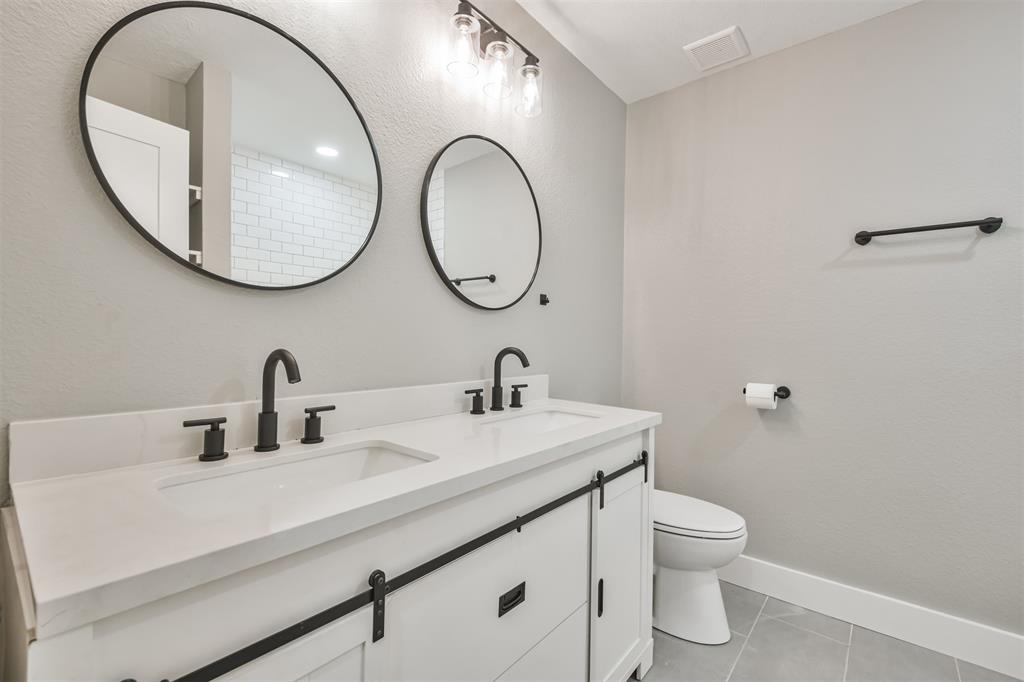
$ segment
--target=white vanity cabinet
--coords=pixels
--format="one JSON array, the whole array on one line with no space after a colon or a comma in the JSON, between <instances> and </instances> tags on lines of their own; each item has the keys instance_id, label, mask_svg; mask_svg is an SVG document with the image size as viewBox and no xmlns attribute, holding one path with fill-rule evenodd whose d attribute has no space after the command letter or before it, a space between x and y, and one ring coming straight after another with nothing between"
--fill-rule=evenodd
<instances>
[{"instance_id":1,"label":"white vanity cabinet","mask_svg":"<svg viewBox=\"0 0 1024 682\"><path fill-rule=\"evenodd\" d=\"M527 525L521 533L512 532L387 596L385 610L385 635L373 643L370 606L253 662L222 679L237 680L405 680L446 682L453 680L586 680L590 501L585 495ZM540 667L542 677L529 677Z\"/></svg>"},{"instance_id":2,"label":"white vanity cabinet","mask_svg":"<svg viewBox=\"0 0 1024 682\"><path fill-rule=\"evenodd\" d=\"M373 643L370 606L251 663L224 678L234 680L352 680L437 682L499 680L503 682L622 681L639 668L645 673L651 658L650 587L651 579L650 486L645 480L646 468L638 467L594 490L497 539L385 597L385 637ZM642 452L639 437L611 448L633 456L619 459L626 466Z\"/></svg>"},{"instance_id":3,"label":"white vanity cabinet","mask_svg":"<svg viewBox=\"0 0 1024 682\"><path fill-rule=\"evenodd\" d=\"M352 507L356 526L323 534L315 544L257 561L249 548L227 548L216 560L203 563L204 578L175 564L132 580L134 592L105 589L94 601L78 600L81 609L109 610L90 619L68 611L40 611L39 595L25 595L31 572L32 541L7 533L8 544L27 546L28 565L19 581L5 575L5 594L16 594L36 618L27 639L7 637L8 658L18 659L9 680L136 680L365 681L621 682L650 668L653 656L652 624L653 542L651 512L656 414L551 401L546 412L590 409L592 415L577 436L528 441L490 439L497 454L481 454L482 439L453 454L428 438L464 424L471 437L490 423L459 414L442 423L418 422L405 431L395 426L360 433L358 438L400 442L438 455L436 461L378 477L382 488L408 481L409 491ZM135 481L160 480L185 465L161 465L146 470L115 469L109 476L129 496ZM531 459L509 474L481 480L478 457ZM376 570L385 574L383 635L375 638L377 605L368 581ZM317 523L339 523L333 518L295 526L302 533L318 532ZM223 525L194 526L194 533L225 532ZM19 521L23 537L40 526ZM288 539L287 530L269 537L276 544ZM80 482L66 477L51 485L74 486ZM167 588L168 581L191 582L183 588ZM33 492L44 480L14 491ZM136 603L115 608L114 597ZM80 619L58 629L59 618ZM89 480L90 491L103 483Z\"/></svg>"},{"instance_id":4,"label":"white vanity cabinet","mask_svg":"<svg viewBox=\"0 0 1024 682\"><path fill-rule=\"evenodd\" d=\"M652 526L644 520L649 519L650 487L645 483L645 469L636 469L605 485L603 505L600 491L592 495L592 544L590 681L601 682L625 679L636 667L636 660L651 636L648 606L651 602L650 583L647 574L651 566Z\"/></svg>"}]
</instances>

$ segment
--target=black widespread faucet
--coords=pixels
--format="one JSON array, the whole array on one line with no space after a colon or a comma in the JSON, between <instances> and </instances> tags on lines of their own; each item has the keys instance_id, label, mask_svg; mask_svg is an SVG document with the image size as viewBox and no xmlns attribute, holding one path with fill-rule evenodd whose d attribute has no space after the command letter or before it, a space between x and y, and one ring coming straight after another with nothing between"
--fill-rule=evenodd
<instances>
[{"instance_id":1,"label":"black widespread faucet","mask_svg":"<svg viewBox=\"0 0 1024 682\"><path fill-rule=\"evenodd\" d=\"M258 452L267 452L277 450L280 446L277 440L278 429L277 414L275 410L275 376L278 363L284 364L288 382L293 384L301 381L298 365L292 353L284 349L279 348L270 353L265 362L263 372L262 397L262 409L258 416L258 441L254 449Z\"/></svg>"},{"instance_id":2,"label":"black widespread faucet","mask_svg":"<svg viewBox=\"0 0 1024 682\"><path fill-rule=\"evenodd\" d=\"M517 356L524 368L529 367L530 363L525 353L517 347L507 347L499 351L495 359L494 370L494 383L492 387L492 397L490 411L503 411L503 388L501 384L501 364L504 358L510 354Z\"/></svg>"}]
</instances>

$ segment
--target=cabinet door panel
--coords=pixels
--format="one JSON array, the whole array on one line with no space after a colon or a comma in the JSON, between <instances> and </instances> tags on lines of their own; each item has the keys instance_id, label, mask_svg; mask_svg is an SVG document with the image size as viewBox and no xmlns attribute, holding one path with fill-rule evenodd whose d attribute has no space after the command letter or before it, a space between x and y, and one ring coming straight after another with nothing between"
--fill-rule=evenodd
<instances>
[{"instance_id":1,"label":"cabinet door panel","mask_svg":"<svg viewBox=\"0 0 1024 682\"><path fill-rule=\"evenodd\" d=\"M330 661L304 678L310 682L348 682L365 679L364 652L364 642Z\"/></svg>"},{"instance_id":2,"label":"cabinet door panel","mask_svg":"<svg viewBox=\"0 0 1024 682\"><path fill-rule=\"evenodd\" d=\"M569 617L503 674L499 677L497 682L582 682L586 679L587 661L587 626L588 610L587 605L582 605Z\"/></svg>"},{"instance_id":3,"label":"cabinet door panel","mask_svg":"<svg viewBox=\"0 0 1024 682\"><path fill-rule=\"evenodd\" d=\"M262 682L272 680L279 682L361 682L372 678L367 673L367 648L371 646L369 639L372 625L371 611L367 607L280 648L218 679L219 680Z\"/></svg>"},{"instance_id":4,"label":"cabinet door panel","mask_svg":"<svg viewBox=\"0 0 1024 682\"><path fill-rule=\"evenodd\" d=\"M592 498L593 516L593 556L591 604L591 680L624 680L635 666L635 659L642 645L642 630L645 533L644 518L645 488L642 469L637 469L605 486L605 508L600 508L600 494L595 492Z\"/></svg>"},{"instance_id":5,"label":"cabinet door panel","mask_svg":"<svg viewBox=\"0 0 1024 682\"><path fill-rule=\"evenodd\" d=\"M587 594L589 500L584 496L523 527L522 532L509 534L398 591L387 599L385 638L373 644L372 655L383 661L383 680L494 680L585 602ZM499 617L499 597L525 581L525 599Z\"/></svg>"}]
</instances>

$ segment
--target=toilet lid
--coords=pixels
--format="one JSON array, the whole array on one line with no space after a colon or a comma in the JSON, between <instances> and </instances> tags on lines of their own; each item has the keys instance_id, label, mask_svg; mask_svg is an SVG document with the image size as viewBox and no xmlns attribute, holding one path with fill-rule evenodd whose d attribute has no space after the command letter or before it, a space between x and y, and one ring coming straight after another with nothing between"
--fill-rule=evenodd
<instances>
[{"instance_id":1,"label":"toilet lid","mask_svg":"<svg viewBox=\"0 0 1024 682\"><path fill-rule=\"evenodd\" d=\"M653 516L655 529L671 533L700 537L724 539L740 537L745 533L745 522L741 516L730 510L706 501L662 490L654 490L653 499Z\"/></svg>"}]
</instances>

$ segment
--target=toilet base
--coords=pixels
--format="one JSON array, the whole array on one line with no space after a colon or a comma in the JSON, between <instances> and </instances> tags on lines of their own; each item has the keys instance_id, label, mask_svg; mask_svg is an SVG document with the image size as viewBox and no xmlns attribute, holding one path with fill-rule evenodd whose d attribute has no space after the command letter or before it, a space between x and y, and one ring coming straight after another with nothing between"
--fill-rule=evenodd
<instances>
[{"instance_id":1,"label":"toilet base","mask_svg":"<svg viewBox=\"0 0 1024 682\"><path fill-rule=\"evenodd\" d=\"M680 570L657 566L655 573L653 616L653 624L656 629L679 638L701 644L716 645L728 643L731 638L720 587L716 570Z\"/></svg>"}]
</instances>

